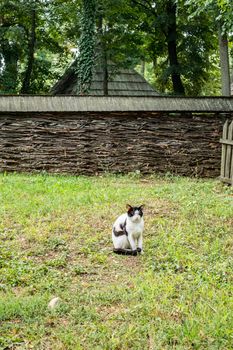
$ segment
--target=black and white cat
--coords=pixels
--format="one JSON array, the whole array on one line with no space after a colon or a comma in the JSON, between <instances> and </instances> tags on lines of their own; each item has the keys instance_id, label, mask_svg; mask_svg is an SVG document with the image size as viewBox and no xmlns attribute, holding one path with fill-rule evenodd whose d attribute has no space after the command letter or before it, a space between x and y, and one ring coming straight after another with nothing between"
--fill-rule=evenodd
<instances>
[{"instance_id":1,"label":"black and white cat","mask_svg":"<svg viewBox=\"0 0 233 350\"><path fill-rule=\"evenodd\" d=\"M113 252L120 254L133 255L137 255L137 253L143 253L143 235L142 237L144 227L143 210L143 205L137 207L133 207L127 204L127 212L119 216L115 222L113 226L112 233L112 239L114 247Z\"/></svg>"}]
</instances>

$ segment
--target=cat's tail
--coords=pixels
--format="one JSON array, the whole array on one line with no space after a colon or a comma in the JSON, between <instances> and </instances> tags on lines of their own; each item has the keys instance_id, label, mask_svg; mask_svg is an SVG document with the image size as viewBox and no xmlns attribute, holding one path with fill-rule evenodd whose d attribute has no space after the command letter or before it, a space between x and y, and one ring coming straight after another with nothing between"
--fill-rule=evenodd
<instances>
[{"instance_id":1,"label":"cat's tail","mask_svg":"<svg viewBox=\"0 0 233 350\"><path fill-rule=\"evenodd\" d=\"M114 253L122 255L128 255L135 256L137 255L139 251L135 250L125 249L118 248L114 248L113 251Z\"/></svg>"}]
</instances>

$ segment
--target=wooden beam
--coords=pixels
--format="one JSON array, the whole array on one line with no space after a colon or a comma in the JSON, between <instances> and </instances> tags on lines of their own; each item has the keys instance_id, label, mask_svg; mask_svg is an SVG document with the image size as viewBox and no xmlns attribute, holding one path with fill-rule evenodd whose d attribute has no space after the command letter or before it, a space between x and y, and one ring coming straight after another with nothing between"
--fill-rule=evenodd
<instances>
[{"instance_id":1,"label":"wooden beam","mask_svg":"<svg viewBox=\"0 0 233 350\"><path fill-rule=\"evenodd\" d=\"M211 112L233 112L233 97L201 97L197 98L173 97L114 97L108 96L104 97L100 96L45 96L13 96L5 95L0 97L0 112L63 112L117 112L121 111L128 112L141 112L151 111L158 112L162 111L171 112Z\"/></svg>"}]
</instances>

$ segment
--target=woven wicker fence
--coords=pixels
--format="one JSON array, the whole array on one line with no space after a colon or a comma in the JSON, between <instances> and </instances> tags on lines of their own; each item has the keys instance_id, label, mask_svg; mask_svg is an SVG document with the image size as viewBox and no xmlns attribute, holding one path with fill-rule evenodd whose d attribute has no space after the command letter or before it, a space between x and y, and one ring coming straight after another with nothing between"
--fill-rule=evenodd
<instances>
[{"instance_id":1,"label":"woven wicker fence","mask_svg":"<svg viewBox=\"0 0 233 350\"><path fill-rule=\"evenodd\" d=\"M169 172L175 174L208 177L216 177L220 174L221 154L221 146L219 142L224 121L231 113L210 112L206 113L176 112L132 112L26 112L22 113L10 112L0 114L0 171L41 172L79 174L91 175L105 172L124 173L139 171L146 174L157 173L163 174Z\"/></svg>"}]
</instances>

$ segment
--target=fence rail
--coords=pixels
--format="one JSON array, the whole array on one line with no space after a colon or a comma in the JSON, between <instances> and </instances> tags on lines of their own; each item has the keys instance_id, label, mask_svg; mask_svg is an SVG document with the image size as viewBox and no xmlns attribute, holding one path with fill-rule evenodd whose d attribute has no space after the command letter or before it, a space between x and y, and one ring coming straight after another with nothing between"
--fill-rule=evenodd
<instances>
[{"instance_id":1,"label":"fence rail","mask_svg":"<svg viewBox=\"0 0 233 350\"><path fill-rule=\"evenodd\" d=\"M221 173L220 178L222 181L232 185L233 187L233 119L231 122L227 120L224 125L223 128L223 132L222 137L220 141L222 145L221 169Z\"/></svg>"}]
</instances>

